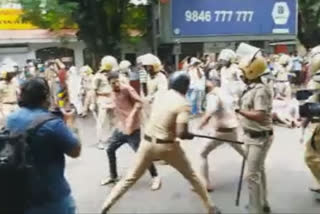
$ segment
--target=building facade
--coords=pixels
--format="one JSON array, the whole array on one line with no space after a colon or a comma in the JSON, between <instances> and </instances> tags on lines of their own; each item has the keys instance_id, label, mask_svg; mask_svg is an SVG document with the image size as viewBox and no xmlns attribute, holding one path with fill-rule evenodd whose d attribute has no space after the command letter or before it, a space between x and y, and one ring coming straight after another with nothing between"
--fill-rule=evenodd
<instances>
[{"instance_id":1,"label":"building facade","mask_svg":"<svg viewBox=\"0 0 320 214\"><path fill-rule=\"evenodd\" d=\"M6 59L10 59L16 62L19 66L23 66L28 59L40 59L43 61L50 59L65 57L72 57L76 66L79 67L83 65L84 61L83 57L85 46L83 42L78 40L76 34L77 30L75 29L62 30L58 32L54 32L46 29L40 29L30 23L22 21L21 17L23 12L17 0L1 0L0 7L0 63Z\"/></svg>"}]
</instances>

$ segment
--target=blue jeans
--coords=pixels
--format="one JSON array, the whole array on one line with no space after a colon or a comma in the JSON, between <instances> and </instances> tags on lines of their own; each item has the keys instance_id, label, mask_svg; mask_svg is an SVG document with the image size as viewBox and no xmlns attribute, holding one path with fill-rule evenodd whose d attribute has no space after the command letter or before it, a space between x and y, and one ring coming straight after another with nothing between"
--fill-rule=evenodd
<instances>
[{"instance_id":1,"label":"blue jeans","mask_svg":"<svg viewBox=\"0 0 320 214\"><path fill-rule=\"evenodd\" d=\"M32 207L27 210L26 210L24 214L68 214L75 214L76 212L76 207L75 202L72 196L70 195L66 197L60 200L61 201L47 203L41 206L37 207Z\"/></svg>"},{"instance_id":2,"label":"blue jeans","mask_svg":"<svg viewBox=\"0 0 320 214\"><path fill-rule=\"evenodd\" d=\"M202 111L202 107L203 97L204 92L202 90L196 89L189 89L188 93L187 94L187 99L188 99L191 106L191 111L192 115L196 115Z\"/></svg>"},{"instance_id":3,"label":"blue jeans","mask_svg":"<svg viewBox=\"0 0 320 214\"><path fill-rule=\"evenodd\" d=\"M116 129L111 136L108 141L109 145L106 151L108 156L109 162L110 177L114 179L118 178L117 167L116 151L124 144L128 144L135 152L138 151L141 139L140 130L136 130L135 132L130 135L127 135L121 132L120 130ZM151 164L149 171L152 177L157 177L158 175L157 171L154 165L155 164Z\"/></svg>"}]
</instances>

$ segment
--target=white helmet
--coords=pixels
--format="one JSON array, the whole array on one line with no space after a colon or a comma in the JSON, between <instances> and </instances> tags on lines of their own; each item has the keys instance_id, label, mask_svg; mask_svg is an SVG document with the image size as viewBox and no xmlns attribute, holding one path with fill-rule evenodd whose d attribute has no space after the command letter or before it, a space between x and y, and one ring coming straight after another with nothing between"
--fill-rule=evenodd
<instances>
[{"instance_id":1,"label":"white helmet","mask_svg":"<svg viewBox=\"0 0 320 214\"><path fill-rule=\"evenodd\" d=\"M199 64L203 63L200 61L202 60L197 59L199 58L193 57L192 57L190 61L190 65L192 66L198 63Z\"/></svg>"},{"instance_id":2,"label":"white helmet","mask_svg":"<svg viewBox=\"0 0 320 214\"><path fill-rule=\"evenodd\" d=\"M112 56L106 56L102 58L101 63L100 71L104 70L107 71L115 71L119 70L119 67L118 62L116 58Z\"/></svg>"},{"instance_id":3,"label":"white helmet","mask_svg":"<svg viewBox=\"0 0 320 214\"><path fill-rule=\"evenodd\" d=\"M229 49L223 49L220 53L218 59L218 61L223 60L230 62L234 62L236 58L236 54L233 50Z\"/></svg>"},{"instance_id":4,"label":"white helmet","mask_svg":"<svg viewBox=\"0 0 320 214\"><path fill-rule=\"evenodd\" d=\"M124 60L120 62L119 67L120 70L126 70L127 69L132 65L130 61L126 60Z\"/></svg>"},{"instance_id":5,"label":"white helmet","mask_svg":"<svg viewBox=\"0 0 320 214\"><path fill-rule=\"evenodd\" d=\"M162 67L162 65L160 59L156 56L152 54L148 53L148 54L143 55L137 58L138 64L139 62L144 66L153 66L155 72L157 72L161 71Z\"/></svg>"},{"instance_id":6,"label":"white helmet","mask_svg":"<svg viewBox=\"0 0 320 214\"><path fill-rule=\"evenodd\" d=\"M237 58L239 58L238 62L239 61L244 57L250 60L252 60L257 56L262 56L261 49L250 45L245 43L241 43L238 47L236 51Z\"/></svg>"}]
</instances>

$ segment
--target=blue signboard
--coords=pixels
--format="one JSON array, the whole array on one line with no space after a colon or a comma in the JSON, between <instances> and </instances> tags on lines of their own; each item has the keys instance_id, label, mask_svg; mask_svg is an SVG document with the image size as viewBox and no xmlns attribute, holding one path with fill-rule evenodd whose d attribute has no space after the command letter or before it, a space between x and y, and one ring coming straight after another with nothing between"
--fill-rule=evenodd
<instances>
[{"instance_id":1,"label":"blue signboard","mask_svg":"<svg viewBox=\"0 0 320 214\"><path fill-rule=\"evenodd\" d=\"M293 35L297 34L297 0L171 0L172 26L172 32L175 37L213 36L234 35L275 35L279 34L288 35Z\"/></svg>"}]
</instances>

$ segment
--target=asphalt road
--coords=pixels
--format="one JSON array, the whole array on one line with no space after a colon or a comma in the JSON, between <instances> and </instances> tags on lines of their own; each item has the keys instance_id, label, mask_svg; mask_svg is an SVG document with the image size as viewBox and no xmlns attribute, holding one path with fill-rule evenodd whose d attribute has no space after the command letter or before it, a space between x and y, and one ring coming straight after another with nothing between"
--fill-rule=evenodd
<instances>
[{"instance_id":1,"label":"asphalt road","mask_svg":"<svg viewBox=\"0 0 320 214\"><path fill-rule=\"evenodd\" d=\"M266 163L268 179L269 199L273 213L320 213L320 203L315 202L314 197L307 189L313 185L314 181L304 162L304 145L299 143L300 129L289 129L275 126L275 139ZM191 187L180 174L169 166L157 165L158 171L162 178L163 185L161 190L154 192L150 191L150 176L147 172L137 183L109 212L114 213L205 213L203 206L197 195L191 191ZM76 200L78 208L78 213L99 213L101 206L111 187L103 187L99 185L102 178L108 176L108 163L105 151L98 150L96 147L95 124L92 118L77 120L83 145L82 157L75 160L67 159L67 176L72 188L73 194ZM242 159L232 148L225 144L211 154L209 160L211 165L210 172L216 190L210 194L215 203L222 209L223 213L246 213L245 206L248 200L247 188L246 183L243 189L240 208L235 206L236 192ZM119 175L124 175L133 162L134 154L130 148L125 145L117 151ZM203 140L196 139L182 144L194 167L198 172L200 151L203 145Z\"/></svg>"}]
</instances>

